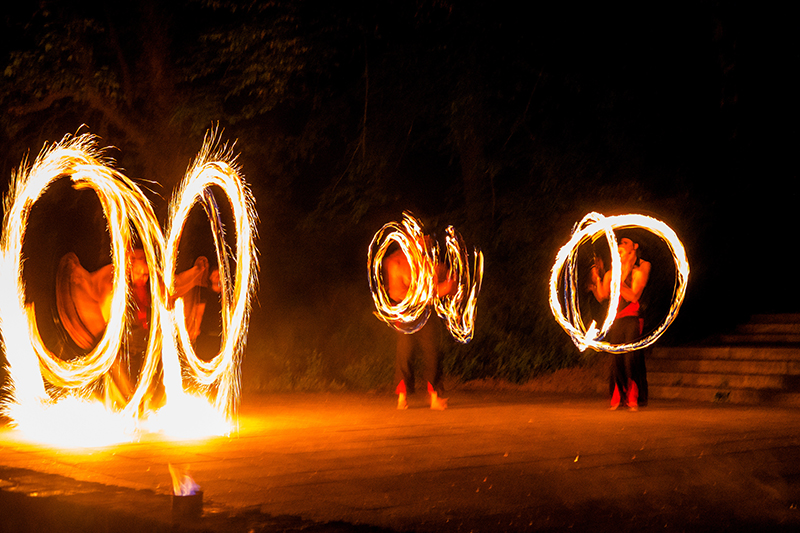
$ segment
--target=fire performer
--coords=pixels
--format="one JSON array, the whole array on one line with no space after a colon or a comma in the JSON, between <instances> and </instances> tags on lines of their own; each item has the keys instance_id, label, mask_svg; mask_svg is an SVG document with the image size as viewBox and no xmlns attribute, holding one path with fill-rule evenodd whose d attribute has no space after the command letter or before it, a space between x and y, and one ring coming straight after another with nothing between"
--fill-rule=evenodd
<instances>
[{"instance_id":1,"label":"fire performer","mask_svg":"<svg viewBox=\"0 0 800 533\"><path fill-rule=\"evenodd\" d=\"M129 269L129 274L132 292L135 317L131 324L128 338L131 376L138 376L144 361L144 357L147 347L147 341L149 332L151 303L150 298L150 273L143 248L136 248L133 252Z\"/></svg>"},{"instance_id":2,"label":"fire performer","mask_svg":"<svg viewBox=\"0 0 800 533\"><path fill-rule=\"evenodd\" d=\"M620 292L620 300L613 326L609 330L606 336L608 343L621 344L631 343L641 336L643 330L642 305L641 297L648 281L652 264L639 258L640 248L636 238L631 232L618 232L618 247L622 268ZM610 410L616 410L624 400L630 411L637 411L640 404L644 406L647 401L647 387L644 355L642 349L629 352L615 353L610 367L609 388L612 396ZM596 261L591 270L591 282L589 288L599 303L609 299L612 271L604 272L602 261Z\"/></svg>"},{"instance_id":3,"label":"fire performer","mask_svg":"<svg viewBox=\"0 0 800 533\"><path fill-rule=\"evenodd\" d=\"M440 322L434 311L423 327L414 333L408 334L397 330L397 345L395 379L398 398L398 409L408 409L407 394L413 394L415 389L413 365L415 347L422 351L424 362L424 376L427 381L431 409L442 410L447 409L447 399L442 397L444 391L442 381L442 359L439 344L441 336ZM383 264L384 274L387 284L389 298L395 303L401 302L406 298L411 282L411 270L408 259L402 249L399 248L385 258ZM447 275L442 265L438 265L437 272L436 289L440 297L450 294L455 284ZM424 244L429 245L432 239L426 235Z\"/></svg>"},{"instance_id":4,"label":"fire performer","mask_svg":"<svg viewBox=\"0 0 800 533\"><path fill-rule=\"evenodd\" d=\"M71 252L61 258L58 269L56 291L56 303L60 322L73 342L82 350L91 350L98 342L108 324L113 286L113 265L109 264L93 272L89 272L83 268L77 256ZM150 311L149 268L142 248L136 248L130 251L130 260L128 266L128 276L133 298L132 307L133 318L128 331L127 342L129 370L123 370L120 358L116 360L105 379L104 390L106 402L123 407L133 392L130 376L137 376L142 365L148 337Z\"/></svg>"},{"instance_id":5,"label":"fire performer","mask_svg":"<svg viewBox=\"0 0 800 533\"><path fill-rule=\"evenodd\" d=\"M102 336L109 320L113 283L113 265L109 264L93 272L84 269L75 253L69 252L59 262L56 290L56 301L59 320L67 334L77 347L85 352L91 350ZM122 408L131 397L143 363L148 341L150 322L150 271L142 248L137 247L130 251L128 267L128 279L132 296L131 308L132 316L126 339L127 349L128 369L123 368L122 357L116 359L104 381L105 402ZM208 284L209 274L208 260L202 256L197 258L193 267L177 275L173 299L184 296L199 285ZM192 340L198 335L205 305L189 305L185 307L187 324L194 333ZM150 404L163 400L162 388L158 386L150 392Z\"/></svg>"},{"instance_id":6,"label":"fire performer","mask_svg":"<svg viewBox=\"0 0 800 533\"><path fill-rule=\"evenodd\" d=\"M182 294L184 302L184 317L190 340L199 358L205 361L209 361L219 352L221 331L221 293L220 274L218 268L210 268L208 259L204 256L199 256L192 268L177 275L175 291L178 295Z\"/></svg>"}]
</instances>

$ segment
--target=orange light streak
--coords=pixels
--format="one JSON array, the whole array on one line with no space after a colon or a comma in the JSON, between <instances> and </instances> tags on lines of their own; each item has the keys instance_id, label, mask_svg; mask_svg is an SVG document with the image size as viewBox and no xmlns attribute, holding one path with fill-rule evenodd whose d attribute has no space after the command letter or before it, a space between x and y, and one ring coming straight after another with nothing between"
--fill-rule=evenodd
<instances>
[{"instance_id":1,"label":"orange light streak","mask_svg":"<svg viewBox=\"0 0 800 533\"><path fill-rule=\"evenodd\" d=\"M689 266L683 245L671 228L659 220L643 215L633 214L605 217L597 213L589 213L576 227L569 242L560 249L551 272L550 285L550 306L556 320L569 335L581 352L587 348L614 353L628 352L652 345L664 332L674 320L684 300L689 273ZM613 324L615 312L608 312L603 324L598 330L595 320L585 329L578 303L578 275L576 267L576 258L579 246L603 233L608 241L612 260L612 276L609 300L609 310L617 309L620 297L621 271L621 262L613 229L634 228L644 229L660 237L668 246L676 265L676 278L671 305L663 321L650 334L635 342L623 344L613 344L601 341ZM560 298L559 285L563 287L565 297ZM562 302L562 298L566 305L566 310Z\"/></svg>"},{"instance_id":2,"label":"orange light streak","mask_svg":"<svg viewBox=\"0 0 800 533\"><path fill-rule=\"evenodd\" d=\"M12 186L6 202L2 241L0 245L0 290L4 296L0 305L0 318L5 342L7 361L13 385L10 390L9 404L32 401L49 402L49 397L44 391L44 379L57 387L69 389L79 396L87 396L90 384L106 374L117 356L126 322L127 283L125 266L132 237L128 221L132 221L141 235L148 262L160 262L162 243L158 233L149 230L157 227L155 215L139 188L127 178L109 167L92 135L81 135L44 149L32 166L12 177ZM24 284L22 277L22 248L31 208L52 183L67 174L76 188L90 188L98 194L111 234L114 275L109 321L102 337L95 348L86 356L74 361L62 361L47 350L41 341L32 316L34 309L26 307ZM152 283L153 302L163 301L163 295L158 293L160 283ZM159 317L160 306L153 305L153 316ZM150 344L153 352L158 341L151 335Z\"/></svg>"},{"instance_id":3,"label":"orange light streak","mask_svg":"<svg viewBox=\"0 0 800 533\"><path fill-rule=\"evenodd\" d=\"M175 267L180 236L191 209L199 201L208 216L215 241L220 277L222 307L222 346L218 354L210 361L206 362L197 357L190 341L184 318L182 299L178 299L170 314L170 322L164 324L165 338L172 339L174 343L164 352L165 382L170 381L176 389L180 379L175 357L180 353L187 364L187 376L206 393L212 386L216 387L213 405L222 414L229 418L234 414L239 395L239 367L246 338L252 295L255 289L257 266L254 243L255 233L255 213L253 199L245 184L230 148L220 145L217 136L211 132L206 138L203 149L190 169L170 207L170 224L167 235L164 271L169 273L167 291L173 294L175 283ZM227 194L233 215L236 234L236 272L231 273L219 210L210 189L215 185Z\"/></svg>"},{"instance_id":4,"label":"orange light streak","mask_svg":"<svg viewBox=\"0 0 800 533\"><path fill-rule=\"evenodd\" d=\"M449 276L456 281L456 291L451 295L445 295L437 298L435 302L437 313L444 319L449 330L456 341L465 344L471 340L473 335L477 308L477 300L482 283L484 259L482 252L477 249L473 249L474 263L470 271L468 253L460 235L450 226L446 229L445 248L446 252L445 263L449 265Z\"/></svg>"},{"instance_id":5,"label":"orange light streak","mask_svg":"<svg viewBox=\"0 0 800 533\"><path fill-rule=\"evenodd\" d=\"M448 268L448 278L456 281L456 291L451 295L438 296L437 285L439 265L439 244L428 240L423 232L421 222L409 213L405 212L401 223L393 222L387 223L375 234L369 247L367 260L370 288L376 307L375 315L394 328L405 333L413 333L423 327L427 321L432 306L443 320L457 342L466 343L472 339L478 297L483 277L483 253L474 249L474 265L470 271L468 254L460 236L451 226L446 229L446 240L445 263ZM387 252L393 243L397 244L407 260L411 271L409 288L404 299L394 304L387 292L383 272L383 261Z\"/></svg>"},{"instance_id":6,"label":"orange light streak","mask_svg":"<svg viewBox=\"0 0 800 533\"><path fill-rule=\"evenodd\" d=\"M390 222L383 226L373 238L368 251L368 263L370 287L376 307L376 316L394 328L407 333L412 333L422 328L426 322L430 313L429 303L436 298L436 276L438 260L438 246L434 245L433 250L427 243L420 222L409 213L403 213L402 223ZM394 304L386 291L386 285L383 278L383 259L392 243L397 243L406 257L411 271L409 288L404 299Z\"/></svg>"},{"instance_id":7,"label":"orange light streak","mask_svg":"<svg viewBox=\"0 0 800 533\"><path fill-rule=\"evenodd\" d=\"M52 441L61 446L70 446L65 427L75 428L81 446L132 440L139 428L193 438L229 433L239 393L239 369L257 271L254 243L255 214L252 198L227 146L220 147L216 133L209 133L198 158L183 181L171 211L168 249L152 208L137 184L109 166L93 135L67 136L59 143L44 148L30 167L23 161L20 171L12 175L11 189L6 197L0 251L0 324L9 374L8 395L0 408L22 432L39 441ZM111 237L113 279L110 316L102 337L88 355L65 362L47 350L37 330L34 306L25 304L22 248L32 206L57 178L71 179L74 188L90 188L98 195ZM212 222L223 290L223 336L221 353L208 364L198 361L187 340L180 340L186 329L181 303L170 305L168 295L174 286L174 266L178 240L189 209L199 198ZM88 397L120 355L126 327L129 290L126 267L132 242L131 225L135 228L143 246L151 277L151 323L144 363L132 396L122 411L99 415L101 403ZM228 253L212 194L206 189L215 184L229 196L237 235L235 284L229 269ZM160 361L163 365L167 404L155 414L147 405L147 393L155 379ZM210 385L216 386L215 397L210 401L192 394L198 387L184 386L182 374L208 394ZM180 366L179 352L184 355L184 369ZM169 272L165 284L163 272Z\"/></svg>"}]
</instances>

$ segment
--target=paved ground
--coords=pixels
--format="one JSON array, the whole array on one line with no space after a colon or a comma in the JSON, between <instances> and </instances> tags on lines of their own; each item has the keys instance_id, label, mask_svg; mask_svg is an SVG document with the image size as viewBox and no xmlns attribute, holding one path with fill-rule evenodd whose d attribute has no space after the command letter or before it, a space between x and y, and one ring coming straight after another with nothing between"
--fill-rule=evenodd
<instances>
[{"instance_id":1,"label":"paved ground","mask_svg":"<svg viewBox=\"0 0 800 533\"><path fill-rule=\"evenodd\" d=\"M394 410L394 396L358 394L276 395L243 398L239 433L231 437L184 444L154 440L109 448L75 451L57 450L23 442L8 428L0 429L0 531L417 531L421 532L574 531L800 531L800 410L777 407L749 407L656 401L638 413L607 411L604 399L511 392L454 391L446 412L432 412L417 398L406 412ZM191 465L191 472L204 491L204 515L198 522L172 520L168 464Z\"/></svg>"}]
</instances>

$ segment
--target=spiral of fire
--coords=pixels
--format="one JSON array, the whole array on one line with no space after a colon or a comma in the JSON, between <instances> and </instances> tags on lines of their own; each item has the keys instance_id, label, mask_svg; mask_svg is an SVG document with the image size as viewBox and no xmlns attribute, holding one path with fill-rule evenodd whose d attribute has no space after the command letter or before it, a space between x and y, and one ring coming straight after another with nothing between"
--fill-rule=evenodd
<instances>
[{"instance_id":1,"label":"spiral of fire","mask_svg":"<svg viewBox=\"0 0 800 533\"><path fill-rule=\"evenodd\" d=\"M437 250L431 248L425 238L421 223L409 213L404 213L402 223L390 222L383 226L373 238L368 251L368 264L370 288L376 307L376 316L397 330L407 333L412 333L422 328L428 319L430 312L428 304L436 295L435 283L438 258ZM392 243L396 243L410 266L410 284L405 296L400 302L394 302L387 293L383 269L383 260Z\"/></svg>"},{"instance_id":2,"label":"spiral of fire","mask_svg":"<svg viewBox=\"0 0 800 533\"><path fill-rule=\"evenodd\" d=\"M375 234L369 247L367 260L370 288L376 308L375 314L380 319L399 331L413 334L425 325L433 308L444 321L452 335L458 342L467 343L472 339L477 305L483 274L483 253L474 249L474 264L471 270L468 254L460 236L451 226L446 229L445 266L449 278L456 283L456 291L440 297L437 291L439 265L439 245L424 235L421 222L406 211L400 223L394 222L387 223ZM389 295L383 269L385 255L393 244L397 244L410 268L410 283L404 298L396 303Z\"/></svg>"},{"instance_id":3,"label":"spiral of fire","mask_svg":"<svg viewBox=\"0 0 800 533\"><path fill-rule=\"evenodd\" d=\"M550 276L550 306L556 320L570 336L577 347L582 351L587 348L614 353L620 353L644 348L653 344L666 330L675 319L684 299L689 273L689 266L683 245L673 230L663 222L644 215L634 214L606 217L598 213L589 213L576 227L569 242L559 250ZM670 307L661 323L649 334L637 341L623 344L611 344L602 340L614 323L615 313L609 312L599 329L593 320L587 329L583 321L579 304L578 273L575 264L579 246L604 234L611 250L612 275L608 309L617 309L620 297L621 262L613 229L640 228L649 231L663 240L671 252L676 268L676 276Z\"/></svg>"},{"instance_id":4,"label":"spiral of fire","mask_svg":"<svg viewBox=\"0 0 800 533\"><path fill-rule=\"evenodd\" d=\"M456 281L456 289L453 293L435 298L436 312L442 317L455 340L464 344L468 343L472 338L474 330L477 307L477 299L481 288L484 260L483 253L478 250L473 251L474 264L471 270L467 249L460 235L451 226L446 229L445 248L445 263L451 278Z\"/></svg>"}]
</instances>

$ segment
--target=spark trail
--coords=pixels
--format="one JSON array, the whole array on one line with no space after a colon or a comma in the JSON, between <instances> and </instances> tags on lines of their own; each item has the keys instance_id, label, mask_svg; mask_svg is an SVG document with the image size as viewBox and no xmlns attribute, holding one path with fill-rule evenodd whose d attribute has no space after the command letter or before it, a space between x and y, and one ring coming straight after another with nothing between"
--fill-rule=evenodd
<instances>
[{"instance_id":1,"label":"spark trail","mask_svg":"<svg viewBox=\"0 0 800 533\"><path fill-rule=\"evenodd\" d=\"M198 158L183 181L171 211L168 247L149 201L135 183L115 169L99 148L93 135L67 136L59 143L44 148L31 166L25 160L13 177L5 205L0 252L0 321L9 377L6 399L1 410L20 431L38 440L66 446L65 428L73 428L77 445L100 445L130 440L148 423L159 431L175 430L191 437L229 433L237 403L241 354L245 340L257 266L254 242L255 213L252 198L228 148L220 146L216 133L210 133ZM49 351L38 333L33 304L26 304L22 249L32 206L57 179L70 179L74 188L89 188L98 195L111 239L113 278L108 319L102 336L86 355L65 362ZM186 328L180 300L176 306L170 294L174 284L174 263L186 213L197 200L201 202L210 220L222 276L224 326L221 353L208 364L199 361L181 337ZM124 335L128 327L127 305L131 297L127 270L133 237L130 228L134 228L143 247L150 274L151 321L142 369L130 398L122 409L117 411L104 407L92 395L119 357L124 356ZM236 272L231 274L219 213L208 188L213 185L222 189L230 200L236 232ZM158 376L159 362L163 368L166 403L158 412L147 403L148 393ZM194 383L201 383L204 397L198 398ZM162 425L154 424L158 414L162 417ZM163 423L166 413L174 423Z\"/></svg>"},{"instance_id":2,"label":"spark trail","mask_svg":"<svg viewBox=\"0 0 800 533\"><path fill-rule=\"evenodd\" d=\"M684 299L689 273L689 266L684 248L674 231L664 223L651 217L635 214L605 217L597 213L589 213L576 227L569 242L559 250L550 276L550 306L556 320L569 335L581 352L587 348L614 353L628 352L652 345L664 332L674 320ZM578 303L578 277L576 261L579 245L604 234L611 250L612 274L609 302L609 310L617 309L620 297L621 263L613 229L642 228L656 235L667 244L676 266L676 278L670 307L663 321L649 334L636 342L623 344L611 344L602 340L614 322L615 314L609 311L600 329L594 321L585 329ZM563 291L563 297L559 292L559 286Z\"/></svg>"},{"instance_id":3,"label":"spark trail","mask_svg":"<svg viewBox=\"0 0 800 533\"><path fill-rule=\"evenodd\" d=\"M452 335L458 342L467 343L472 339L478 298L483 276L483 253L476 249L473 253L474 263L470 270L469 255L459 234L450 225L446 230L445 266L449 277L456 282L456 290L452 295L439 296L436 289L439 267L439 245L424 235L421 222L412 215L405 212L401 223L391 222L383 226L374 236L369 248L367 261L370 288L376 308L375 315L394 328L405 333L414 333L425 325L433 308L444 321ZM404 255L410 268L410 283L403 301L393 302L387 293L383 270L384 259L392 244L397 244Z\"/></svg>"}]
</instances>

